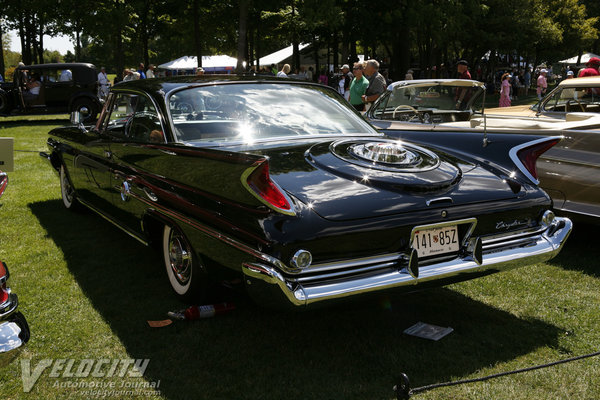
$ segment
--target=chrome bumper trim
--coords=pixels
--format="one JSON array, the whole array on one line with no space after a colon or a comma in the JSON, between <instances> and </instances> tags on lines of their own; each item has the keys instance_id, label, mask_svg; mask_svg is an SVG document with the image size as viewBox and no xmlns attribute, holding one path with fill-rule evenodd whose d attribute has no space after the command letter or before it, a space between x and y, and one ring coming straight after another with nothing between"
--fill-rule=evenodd
<instances>
[{"instance_id":1,"label":"chrome bumper trim","mask_svg":"<svg viewBox=\"0 0 600 400\"><path fill-rule=\"evenodd\" d=\"M508 237L503 247L496 249L484 249L481 265L470 257L454 259L420 266L418 277L411 276L405 268L396 267L365 274L321 282L303 284L295 278L288 278L274 266L260 263L244 263L242 267L248 291L253 298L268 305L282 305L307 306L316 303L343 298L359 294L403 287L412 291L421 284L438 280L444 280L444 284L467 279L471 275L481 275L547 261L558 254L572 230L572 222L567 218L556 218L555 223L540 233L523 242L519 240L512 241Z\"/></svg>"},{"instance_id":2,"label":"chrome bumper trim","mask_svg":"<svg viewBox=\"0 0 600 400\"><path fill-rule=\"evenodd\" d=\"M12 315L16 310L18 305L18 299L17 295L13 293L9 293L9 295L7 301L1 304L0 305L0 320L2 320L6 319Z\"/></svg>"},{"instance_id":3,"label":"chrome bumper trim","mask_svg":"<svg viewBox=\"0 0 600 400\"><path fill-rule=\"evenodd\" d=\"M15 358L16 358L30 338L30 332L28 324L24 317L20 312L16 312L11 318L10 320L0 322L0 368L1 368L7 365Z\"/></svg>"}]
</instances>

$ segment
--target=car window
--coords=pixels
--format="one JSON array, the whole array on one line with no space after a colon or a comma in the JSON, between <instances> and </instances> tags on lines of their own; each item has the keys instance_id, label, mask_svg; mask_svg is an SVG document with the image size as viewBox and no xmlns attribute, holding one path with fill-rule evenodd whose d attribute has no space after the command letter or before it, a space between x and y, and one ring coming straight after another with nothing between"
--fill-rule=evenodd
<instances>
[{"instance_id":1,"label":"car window","mask_svg":"<svg viewBox=\"0 0 600 400\"><path fill-rule=\"evenodd\" d=\"M544 103L543 110L549 112L600 112L600 88L578 87L565 87L558 90L554 91Z\"/></svg>"},{"instance_id":2,"label":"car window","mask_svg":"<svg viewBox=\"0 0 600 400\"><path fill-rule=\"evenodd\" d=\"M329 135L378 134L348 103L340 101L336 92L311 85L294 85L275 83L258 83L254 84L233 84L195 87L177 91L170 95L168 101L169 110L175 129L176 140L184 142L195 141L209 143L236 141L251 142L256 139L310 135Z\"/></svg>"},{"instance_id":3,"label":"car window","mask_svg":"<svg viewBox=\"0 0 600 400\"><path fill-rule=\"evenodd\" d=\"M46 71L45 74L47 81L52 83L61 82L72 82L73 80L72 71L69 69L52 69Z\"/></svg>"},{"instance_id":4,"label":"car window","mask_svg":"<svg viewBox=\"0 0 600 400\"><path fill-rule=\"evenodd\" d=\"M149 98L145 96L134 94L118 93L113 96L113 101L110 113L107 120L106 131L112 135L125 139L137 142L146 143L162 143L165 141L162 126L156 108Z\"/></svg>"},{"instance_id":5,"label":"car window","mask_svg":"<svg viewBox=\"0 0 600 400\"><path fill-rule=\"evenodd\" d=\"M402 120L405 112L423 111L425 110L433 112L465 110L469 108L471 101L478 97L482 89L478 87L461 87L449 85L432 84L430 85L417 85L397 86L387 93L387 98L382 99L376 106L373 112L373 117L379 119L385 119ZM458 99L461 99L460 105L457 110Z\"/></svg>"}]
</instances>

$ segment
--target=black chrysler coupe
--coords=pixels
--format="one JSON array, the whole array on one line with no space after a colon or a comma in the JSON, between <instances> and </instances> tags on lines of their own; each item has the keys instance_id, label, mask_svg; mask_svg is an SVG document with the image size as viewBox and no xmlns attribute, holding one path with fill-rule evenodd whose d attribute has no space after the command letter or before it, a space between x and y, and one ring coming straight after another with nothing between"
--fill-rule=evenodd
<instances>
[{"instance_id":1,"label":"black chrysler coupe","mask_svg":"<svg viewBox=\"0 0 600 400\"><path fill-rule=\"evenodd\" d=\"M535 162L539 156L562 138L512 135L447 135L441 142L404 142L382 135L332 89L314 84L274 78L238 76L206 76L145 80L122 83L113 88L95 127L85 127L73 113L74 126L52 129L48 142L49 152L42 153L59 175L63 202L68 210L83 206L92 209L137 240L161 248L168 280L176 293L184 297L201 295L213 281L240 281L254 299L269 306L308 306L376 291L417 289L454 282L550 259L559 252L572 229L571 220L554 216L549 196L537 186Z\"/></svg>"}]
</instances>

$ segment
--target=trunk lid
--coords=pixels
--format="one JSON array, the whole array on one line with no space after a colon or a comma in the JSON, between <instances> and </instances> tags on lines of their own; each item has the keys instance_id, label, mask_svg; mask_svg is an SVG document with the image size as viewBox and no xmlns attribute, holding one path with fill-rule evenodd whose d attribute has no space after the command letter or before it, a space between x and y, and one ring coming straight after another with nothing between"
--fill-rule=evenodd
<instances>
[{"instance_id":1,"label":"trunk lid","mask_svg":"<svg viewBox=\"0 0 600 400\"><path fill-rule=\"evenodd\" d=\"M400 213L513 198L517 196L507 182L487 169L438 151L434 152L427 148L384 138L357 138L359 139L329 140L310 145L298 146L274 147L261 153L269 157L271 179L288 193L310 207L323 218L339 221L367 218L383 217Z\"/></svg>"}]
</instances>

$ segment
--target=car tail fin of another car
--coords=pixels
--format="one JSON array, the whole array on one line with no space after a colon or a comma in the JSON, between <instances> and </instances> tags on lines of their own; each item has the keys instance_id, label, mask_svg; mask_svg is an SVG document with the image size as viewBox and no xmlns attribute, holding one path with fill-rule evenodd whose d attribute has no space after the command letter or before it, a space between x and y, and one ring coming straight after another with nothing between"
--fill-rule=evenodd
<instances>
[{"instance_id":1,"label":"car tail fin of another car","mask_svg":"<svg viewBox=\"0 0 600 400\"><path fill-rule=\"evenodd\" d=\"M530 141L514 147L510 150L509 155L519 170L529 179L535 184L539 184L536 163L539 157L562 140L562 136L554 136Z\"/></svg>"},{"instance_id":2,"label":"car tail fin of another car","mask_svg":"<svg viewBox=\"0 0 600 400\"><path fill-rule=\"evenodd\" d=\"M289 215L295 215L293 204L291 200L285 192L270 178L269 169L269 162L267 158L254 163L254 165L246 170L242 176L241 180L243 185L248 189L251 194L268 207L278 212Z\"/></svg>"}]
</instances>

